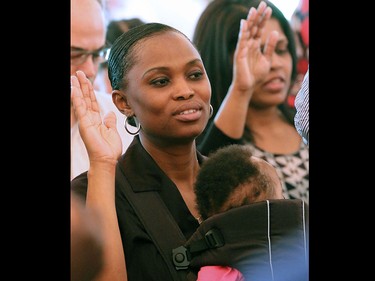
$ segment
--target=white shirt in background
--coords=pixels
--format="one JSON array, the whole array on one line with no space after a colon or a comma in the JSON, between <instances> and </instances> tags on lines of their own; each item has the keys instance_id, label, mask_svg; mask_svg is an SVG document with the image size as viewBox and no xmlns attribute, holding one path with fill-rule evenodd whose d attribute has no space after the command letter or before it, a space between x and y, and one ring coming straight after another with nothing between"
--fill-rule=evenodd
<instances>
[{"instance_id":1,"label":"white shirt in background","mask_svg":"<svg viewBox=\"0 0 375 281\"><path fill-rule=\"evenodd\" d=\"M78 122L71 128L71 171L70 178L72 179L82 173L89 169L89 161L87 151L82 139L79 133L78 126ZM117 129L121 138L123 146L123 150L122 153L124 153L130 144L133 139L133 135L131 135L125 130L124 125L125 116L117 109L112 100L112 95L107 93L101 92L96 91L95 93L98 103L100 107L100 112L103 119L104 115L110 111L112 111L116 114L117 120Z\"/></svg>"}]
</instances>

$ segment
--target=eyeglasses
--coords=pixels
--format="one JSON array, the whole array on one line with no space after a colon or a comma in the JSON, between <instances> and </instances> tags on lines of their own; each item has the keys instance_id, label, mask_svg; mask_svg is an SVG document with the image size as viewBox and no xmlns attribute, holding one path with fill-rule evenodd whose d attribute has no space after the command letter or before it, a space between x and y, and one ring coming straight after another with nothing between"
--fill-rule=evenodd
<instances>
[{"instance_id":1,"label":"eyeglasses","mask_svg":"<svg viewBox=\"0 0 375 281\"><path fill-rule=\"evenodd\" d=\"M103 48L99 50L91 51L84 50L80 49L76 49L71 47L71 55L70 53L71 60L71 64L77 66L83 64L91 54L93 62L96 65L106 61L107 61L110 52L110 48Z\"/></svg>"}]
</instances>

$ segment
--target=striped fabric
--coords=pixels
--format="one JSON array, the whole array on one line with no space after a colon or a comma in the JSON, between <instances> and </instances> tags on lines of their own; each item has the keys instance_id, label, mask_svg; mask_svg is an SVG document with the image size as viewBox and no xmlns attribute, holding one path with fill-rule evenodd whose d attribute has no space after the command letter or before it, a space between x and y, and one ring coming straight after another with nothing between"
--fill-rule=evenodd
<instances>
[{"instance_id":1,"label":"striped fabric","mask_svg":"<svg viewBox=\"0 0 375 281\"><path fill-rule=\"evenodd\" d=\"M301 88L298 93L296 97L295 102L296 114L294 119L295 125L296 128L298 132L302 137L305 144L309 144L309 71L308 69L304 77Z\"/></svg>"}]
</instances>

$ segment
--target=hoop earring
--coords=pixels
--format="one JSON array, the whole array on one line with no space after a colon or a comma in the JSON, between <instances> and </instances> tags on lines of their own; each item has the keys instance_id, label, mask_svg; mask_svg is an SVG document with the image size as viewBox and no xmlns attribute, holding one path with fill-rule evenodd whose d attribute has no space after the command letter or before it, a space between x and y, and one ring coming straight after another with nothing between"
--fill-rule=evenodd
<instances>
[{"instance_id":1,"label":"hoop earring","mask_svg":"<svg viewBox=\"0 0 375 281\"><path fill-rule=\"evenodd\" d=\"M209 118L211 118L213 114L213 107L210 103L210 113Z\"/></svg>"},{"instance_id":2,"label":"hoop earring","mask_svg":"<svg viewBox=\"0 0 375 281\"><path fill-rule=\"evenodd\" d=\"M135 120L135 116L126 116L126 117L124 121L124 127L125 129L129 134L134 136L134 135L138 134L141 128L140 123ZM127 125L129 124L131 127L133 122L134 123L135 123L137 130L134 132L133 132L129 130Z\"/></svg>"}]
</instances>

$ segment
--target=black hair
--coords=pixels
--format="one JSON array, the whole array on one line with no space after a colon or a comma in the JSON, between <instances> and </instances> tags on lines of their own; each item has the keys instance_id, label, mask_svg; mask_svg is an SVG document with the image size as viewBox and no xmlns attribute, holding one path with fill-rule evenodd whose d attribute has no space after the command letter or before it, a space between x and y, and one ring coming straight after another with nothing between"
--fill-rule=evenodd
<instances>
[{"instance_id":1,"label":"black hair","mask_svg":"<svg viewBox=\"0 0 375 281\"><path fill-rule=\"evenodd\" d=\"M211 123L227 93L233 77L233 55L236 47L240 25L240 20L247 18L250 7L257 8L262 0L212 0L207 6L198 20L193 37L193 42L197 48L203 60L207 74L210 79L212 91L211 101L214 111L210 121ZM288 50L292 58L292 69L291 80L292 84L296 77L297 73L297 59L296 48L293 30L289 22L278 8L271 1L263 0L272 10L271 18L276 19L279 23L288 40ZM290 124L294 124L294 110L290 111L285 103L278 106ZM202 134L198 140L202 138L204 134Z\"/></svg>"},{"instance_id":2,"label":"black hair","mask_svg":"<svg viewBox=\"0 0 375 281\"><path fill-rule=\"evenodd\" d=\"M128 82L126 78L127 74L137 61L138 59L135 48L140 41L166 32L176 32L186 37L190 41L187 36L178 30L168 25L160 23L147 23L135 27L119 36L113 43L108 60L108 74L113 90L126 89Z\"/></svg>"},{"instance_id":3,"label":"black hair","mask_svg":"<svg viewBox=\"0 0 375 281\"><path fill-rule=\"evenodd\" d=\"M269 197L273 196L275 190L273 182L267 173L263 173L259 165L251 159L252 154L251 148L247 145L232 144L221 148L210 154L208 158L202 164L195 183L194 188L197 206L200 215L203 220L213 215L234 207L241 206L255 202L260 195L263 194Z\"/></svg>"}]
</instances>

